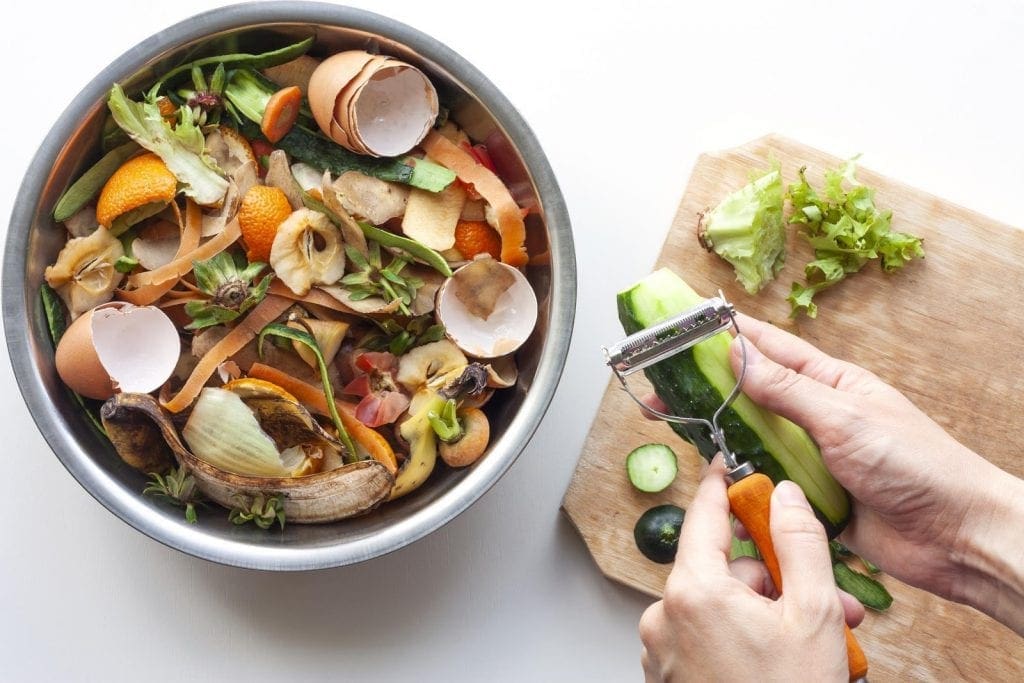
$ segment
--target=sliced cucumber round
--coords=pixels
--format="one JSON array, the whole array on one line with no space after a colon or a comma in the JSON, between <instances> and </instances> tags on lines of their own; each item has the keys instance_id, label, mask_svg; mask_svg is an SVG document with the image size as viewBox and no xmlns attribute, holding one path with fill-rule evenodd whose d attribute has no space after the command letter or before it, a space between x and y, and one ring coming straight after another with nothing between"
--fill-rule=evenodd
<instances>
[{"instance_id":1,"label":"sliced cucumber round","mask_svg":"<svg viewBox=\"0 0 1024 683\"><path fill-rule=\"evenodd\" d=\"M626 459L626 467L629 480L640 491L652 493L663 491L674 481L678 471L676 454L670 447L664 444L652 444L641 445L629 453Z\"/></svg>"}]
</instances>

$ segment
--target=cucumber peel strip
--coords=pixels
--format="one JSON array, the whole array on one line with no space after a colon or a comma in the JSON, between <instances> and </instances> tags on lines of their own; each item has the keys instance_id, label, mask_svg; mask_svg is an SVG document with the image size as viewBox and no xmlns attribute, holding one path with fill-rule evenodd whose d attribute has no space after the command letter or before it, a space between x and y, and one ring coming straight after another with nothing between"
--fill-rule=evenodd
<instances>
[{"instance_id":1,"label":"cucumber peel strip","mask_svg":"<svg viewBox=\"0 0 1024 683\"><path fill-rule=\"evenodd\" d=\"M60 197L53 210L53 217L56 222L64 222L73 216L98 194L107 181L121 165L142 148L134 141L130 141L112 149L107 153L76 180Z\"/></svg>"}]
</instances>

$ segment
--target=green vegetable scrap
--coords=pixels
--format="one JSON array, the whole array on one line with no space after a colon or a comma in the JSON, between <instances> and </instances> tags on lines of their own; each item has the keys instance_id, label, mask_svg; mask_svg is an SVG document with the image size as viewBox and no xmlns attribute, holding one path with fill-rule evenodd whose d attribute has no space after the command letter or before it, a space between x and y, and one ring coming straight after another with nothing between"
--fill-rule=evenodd
<instances>
[{"instance_id":1,"label":"green vegetable scrap","mask_svg":"<svg viewBox=\"0 0 1024 683\"><path fill-rule=\"evenodd\" d=\"M184 508L186 520L193 524L197 522L196 505L204 503L202 494L197 487L193 476L185 466L181 466L163 475L156 472L149 473L150 481L144 490L142 494L162 499Z\"/></svg>"},{"instance_id":2,"label":"green vegetable scrap","mask_svg":"<svg viewBox=\"0 0 1024 683\"><path fill-rule=\"evenodd\" d=\"M252 521L261 529L269 530L276 521L283 531L285 524L285 514L281 497L277 495L265 497L263 493L258 493L249 498L239 495L235 497L236 507L229 512L229 521L236 525L242 525Z\"/></svg>"},{"instance_id":3,"label":"green vegetable scrap","mask_svg":"<svg viewBox=\"0 0 1024 683\"><path fill-rule=\"evenodd\" d=\"M268 336L284 338L301 343L310 349L316 358L326 400L333 423L338 433L338 437L346 449L342 459L347 463L354 462L360 458L354 444L343 424L337 409L325 359L321 350L313 334L309 331L298 330L283 324L273 323L263 328L258 336L257 349L261 359L264 340Z\"/></svg>"},{"instance_id":4,"label":"green vegetable scrap","mask_svg":"<svg viewBox=\"0 0 1024 683\"><path fill-rule=\"evenodd\" d=\"M445 335L445 329L443 325L433 323L434 317L428 313L411 319L405 326L394 319L390 318L379 321L371 318L371 322L379 328L368 333L358 342L358 347L374 351L388 351L396 356L400 356L412 348L443 339Z\"/></svg>"},{"instance_id":5,"label":"green vegetable scrap","mask_svg":"<svg viewBox=\"0 0 1024 683\"><path fill-rule=\"evenodd\" d=\"M802 311L812 318L817 316L817 306L813 301L815 294L858 271L870 260L880 259L883 271L890 272L898 269L914 258L924 258L922 240L912 234L891 231L892 211L878 209L875 205L873 189L857 182L855 156L838 169L825 172L824 198L820 197L806 178L806 166L799 170L800 181L789 186L787 193L793 206L791 222L803 225L802 233L813 247L815 258L805 266L805 284L794 282L787 300L791 303L791 314L794 318ZM845 191L844 183L851 188Z\"/></svg>"},{"instance_id":6,"label":"green vegetable scrap","mask_svg":"<svg viewBox=\"0 0 1024 683\"><path fill-rule=\"evenodd\" d=\"M192 109L186 105L179 108L179 120L173 129L163 117L155 101L135 102L127 98L120 85L115 84L110 91L108 105L115 120L138 144L159 156L179 181L185 185L184 193L200 204L206 206L217 204L225 196L229 182L219 174L216 163L205 151L205 139L201 129L195 122Z\"/></svg>"},{"instance_id":7,"label":"green vegetable scrap","mask_svg":"<svg viewBox=\"0 0 1024 683\"><path fill-rule=\"evenodd\" d=\"M879 573L879 568L864 558L858 556L838 541L833 540L828 543L833 564L833 572L837 586L854 596L866 607L880 611L887 609L894 600L883 584L870 576L851 568L846 562L859 559L871 575Z\"/></svg>"},{"instance_id":8,"label":"green vegetable scrap","mask_svg":"<svg viewBox=\"0 0 1024 683\"><path fill-rule=\"evenodd\" d=\"M698 237L705 248L713 251L733 266L738 280L750 294L756 293L775 277L782 268L785 260L786 233L783 218L784 195L781 172L777 165L738 190L729 195L713 209L702 214L698 229Z\"/></svg>"},{"instance_id":9,"label":"green vegetable scrap","mask_svg":"<svg viewBox=\"0 0 1024 683\"><path fill-rule=\"evenodd\" d=\"M408 275L402 275L402 271L410 261L400 256L394 256L387 267L383 266L380 243L370 240L369 245L369 254L365 257L357 250L349 245L345 247L346 254L356 270L340 279L342 286L348 290L353 301L363 300L372 297L381 297L388 303L396 301L402 314L407 316L412 315L409 307L415 299L418 290L424 284L422 279Z\"/></svg>"},{"instance_id":10,"label":"green vegetable scrap","mask_svg":"<svg viewBox=\"0 0 1024 683\"><path fill-rule=\"evenodd\" d=\"M190 330L199 329L232 321L242 315L265 298L269 285L274 277L272 273L263 277L258 284L254 284L259 274L266 268L266 264L259 262L247 263L243 257L234 257L225 251L207 260L192 263L198 288L210 298L203 300L191 301L185 305L185 311L193 320L185 327Z\"/></svg>"},{"instance_id":11,"label":"green vegetable scrap","mask_svg":"<svg viewBox=\"0 0 1024 683\"><path fill-rule=\"evenodd\" d=\"M893 598L884 585L871 577L852 569L842 562L835 562L832 567L837 586L858 599L864 606L874 610L883 611L889 608L893 602Z\"/></svg>"},{"instance_id":12,"label":"green vegetable scrap","mask_svg":"<svg viewBox=\"0 0 1024 683\"><path fill-rule=\"evenodd\" d=\"M72 184L63 194L55 206L53 213L53 217L56 222L63 222L67 220L84 207L99 193L106 182L121 165L140 150L139 145L133 141L129 141L113 149L107 153Z\"/></svg>"}]
</instances>

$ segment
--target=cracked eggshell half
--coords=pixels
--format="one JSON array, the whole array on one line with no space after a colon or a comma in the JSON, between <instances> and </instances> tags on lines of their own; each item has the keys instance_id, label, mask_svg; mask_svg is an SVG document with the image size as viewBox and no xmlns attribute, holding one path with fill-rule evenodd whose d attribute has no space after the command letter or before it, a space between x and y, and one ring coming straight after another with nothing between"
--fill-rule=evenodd
<instances>
[{"instance_id":1,"label":"cracked eggshell half","mask_svg":"<svg viewBox=\"0 0 1024 683\"><path fill-rule=\"evenodd\" d=\"M438 292L436 314L440 323L445 326L447 336L466 354L478 358L495 358L512 353L528 339L536 324L538 309L536 295L523 273L517 269L490 258L482 258L461 267L445 283Z\"/></svg>"},{"instance_id":2,"label":"cracked eggshell half","mask_svg":"<svg viewBox=\"0 0 1024 683\"><path fill-rule=\"evenodd\" d=\"M94 308L76 319L61 338L55 353L55 363L58 374L67 386L81 395L98 400L106 400L117 392L148 393L159 388L173 373L180 354L180 341L174 324L161 309L150 306L140 307L122 302L112 302Z\"/></svg>"},{"instance_id":3,"label":"cracked eggshell half","mask_svg":"<svg viewBox=\"0 0 1024 683\"><path fill-rule=\"evenodd\" d=\"M348 51L330 57L319 65L310 79L308 95L312 112L322 132L339 144L356 153L378 157L389 157L407 153L420 142L436 120L439 107L437 93L432 83L419 69L390 57L358 51Z\"/></svg>"},{"instance_id":4,"label":"cracked eggshell half","mask_svg":"<svg viewBox=\"0 0 1024 683\"><path fill-rule=\"evenodd\" d=\"M359 50L353 50L336 54L322 61L311 74L307 94L313 116L321 130L333 139L331 130L336 104L346 86L357 76L366 64L374 58L372 54ZM339 140L334 140L340 144L346 144Z\"/></svg>"}]
</instances>

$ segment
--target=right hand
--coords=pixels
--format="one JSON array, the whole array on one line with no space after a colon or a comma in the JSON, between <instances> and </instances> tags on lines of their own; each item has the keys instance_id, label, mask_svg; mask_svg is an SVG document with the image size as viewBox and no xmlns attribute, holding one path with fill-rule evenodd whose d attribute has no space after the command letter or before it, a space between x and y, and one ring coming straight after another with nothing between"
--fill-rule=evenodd
<instances>
[{"instance_id":1,"label":"right hand","mask_svg":"<svg viewBox=\"0 0 1024 683\"><path fill-rule=\"evenodd\" d=\"M842 539L849 547L903 581L951 599L967 602L962 583L962 568L956 563L964 538L977 531L977 509L1007 475L951 437L901 393L864 368L828 356L810 344L774 326L745 316L738 316L739 329L747 341L747 367L743 390L754 402L803 426L819 445L828 468L851 495L854 512ZM740 341L734 340L730 351L734 371L740 372Z\"/></svg>"}]
</instances>

